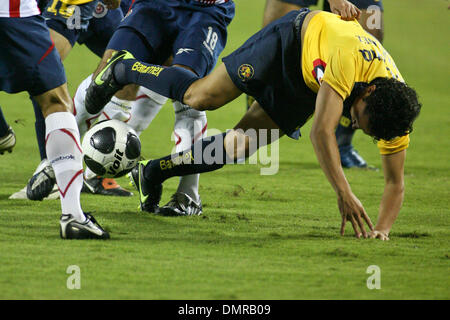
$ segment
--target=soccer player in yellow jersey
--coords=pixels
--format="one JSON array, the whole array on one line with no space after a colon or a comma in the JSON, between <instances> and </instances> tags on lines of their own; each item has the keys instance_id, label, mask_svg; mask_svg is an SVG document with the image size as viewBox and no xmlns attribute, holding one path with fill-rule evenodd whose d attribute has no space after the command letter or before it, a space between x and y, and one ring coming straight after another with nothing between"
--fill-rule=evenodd
<instances>
[{"instance_id":1,"label":"soccer player in yellow jersey","mask_svg":"<svg viewBox=\"0 0 450 320\"><path fill-rule=\"evenodd\" d=\"M384 32L383 9L383 5L381 0L323 0L323 10L340 15L343 19L357 17L359 22L364 29L375 37L381 42L383 41ZM355 131L351 127L349 118L343 115L336 130L336 136L341 159L341 163L344 168L368 168L367 163L353 147L352 142ZM318 4L319 0L266 0L263 19L263 27L293 10L299 10L299 9ZM250 107L253 97L247 95L247 109Z\"/></svg>"},{"instance_id":2,"label":"soccer player in yellow jersey","mask_svg":"<svg viewBox=\"0 0 450 320\"><path fill-rule=\"evenodd\" d=\"M161 94L183 102L199 110L215 110L245 93L254 96L256 100L234 129L220 135L209 137L197 142L188 150L158 159L140 162L132 172L131 177L140 194L141 210L157 212L162 190L162 182L171 177L217 170L227 163L251 154L255 142L260 146L275 139L277 130L293 138L299 138L299 129L314 115L310 137L319 162L327 178L335 191L342 219L341 232L343 236L347 220L352 224L356 237L371 237L386 240L401 208L404 192L404 164L412 125L419 113L421 106L413 89L406 85L392 58L377 40L366 32L356 20L345 21L339 16L328 12L303 10L293 11L264 28L253 36L238 49L223 59L224 63L204 78L195 77L179 68L159 66L141 63L124 50L112 57L108 65L94 79L87 92L86 107L95 110L101 109L113 93L128 83L137 83ZM385 177L385 186L379 210L378 221L374 227L361 202L352 191L341 165L335 134L335 129L343 113L351 119L352 127L363 131L378 140ZM251 129L259 130L259 135L250 134ZM365 231L365 223L369 226L370 232Z\"/></svg>"}]
</instances>

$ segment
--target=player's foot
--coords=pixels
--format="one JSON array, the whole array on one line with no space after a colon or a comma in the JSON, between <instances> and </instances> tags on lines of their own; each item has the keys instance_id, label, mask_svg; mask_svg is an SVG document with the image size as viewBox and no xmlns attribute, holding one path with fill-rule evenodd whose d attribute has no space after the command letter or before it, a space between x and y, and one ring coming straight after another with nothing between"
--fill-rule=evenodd
<instances>
[{"instance_id":1,"label":"player's foot","mask_svg":"<svg viewBox=\"0 0 450 320\"><path fill-rule=\"evenodd\" d=\"M144 177L144 167L152 160L148 160L144 161L140 161L132 170L129 175L131 184L138 190L139 194L140 206L140 210L153 213L158 213L159 209L159 203L161 198L162 192L162 184L156 184L154 185Z\"/></svg>"},{"instance_id":2,"label":"player's foot","mask_svg":"<svg viewBox=\"0 0 450 320\"><path fill-rule=\"evenodd\" d=\"M82 192L86 193L102 195L111 196L115 196L128 197L133 195L133 193L126 190L119 185L114 179L96 176L88 179L84 179L82 190Z\"/></svg>"},{"instance_id":3,"label":"player's foot","mask_svg":"<svg viewBox=\"0 0 450 320\"><path fill-rule=\"evenodd\" d=\"M41 168L38 172L34 174L30 180L27 185L27 189L26 193L29 200L35 200L40 201L49 196L54 188L56 183L55 175L53 169L48 160L44 159L40 164Z\"/></svg>"},{"instance_id":4,"label":"player's foot","mask_svg":"<svg viewBox=\"0 0 450 320\"><path fill-rule=\"evenodd\" d=\"M60 221L60 235L62 239L110 239L109 233L102 228L92 215L88 213L84 213L86 219L83 223L78 221L70 214L62 214Z\"/></svg>"},{"instance_id":5,"label":"player's foot","mask_svg":"<svg viewBox=\"0 0 450 320\"><path fill-rule=\"evenodd\" d=\"M340 156L341 160L342 167L347 168L368 168L367 163L359 154L353 147L352 145L345 145L347 146L343 146L339 147Z\"/></svg>"},{"instance_id":6,"label":"player's foot","mask_svg":"<svg viewBox=\"0 0 450 320\"><path fill-rule=\"evenodd\" d=\"M10 127L9 126L8 132L5 136L1 137L0 138L0 155L3 155L5 151L9 152L10 154L12 151L12 150L16 143L16 137L14 132L12 128Z\"/></svg>"},{"instance_id":7,"label":"player's foot","mask_svg":"<svg viewBox=\"0 0 450 320\"><path fill-rule=\"evenodd\" d=\"M173 194L170 201L165 205L160 208L158 213L162 215L169 216L181 216L198 215L202 215L202 206L201 199L199 202L195 202L190 196L185 193L179 192Z\"/></svg>"},{"instance_id":8,"label":"player's foot","mask_svg":"<svg viewBox=\"0 0 450 320\"><path fill-rule=\"evenodd\" d=\"M122 89L123 85L121 85L115 80L114 73L114 68L118 62L127 59L134 59L133 55L127 51L121 50L116 53L108 60L107 64L93 80L88 88L86 92L85 105L86 110L91 114L96 114L102 110L105 105L109 102L116 92Z\"/></svg>"}]
</instances>

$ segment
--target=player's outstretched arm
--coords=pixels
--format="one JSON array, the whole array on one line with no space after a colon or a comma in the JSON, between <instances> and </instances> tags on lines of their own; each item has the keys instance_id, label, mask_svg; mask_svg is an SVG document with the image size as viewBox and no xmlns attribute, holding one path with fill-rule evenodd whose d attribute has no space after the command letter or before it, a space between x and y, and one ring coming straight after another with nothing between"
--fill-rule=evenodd
<instances>
[{"instance_id":1,"label":"player's outstretched arm","mask_svg":"<svg viewBox=\"0 0 450 320\"><path fill-rule=\"evenodd\" d=\"M379 210L379 217L374 231L368 235L372 238L378 238L382 240L389 240L389 233L398 215L402 205L404 194L404 164L406 156L406 150L405 150L389 155L382 155L382 160L385 179L385 186Z\"/></svg>"},{"instance_id":2,"label":"player's outstretched arm","mask_svg":"<svg viewBox=\"0 0 450 320\"><path fill-rule=\"evenodd\" d=\"M317 157L321 167L335 191L338 199L338 205L342 217L341 232L344 236L345 226L348 219L351 223L358 239L363 235L366 239L369 235L364 228L364 220L372 231L373 229L371 221L358 198L353 193L341 167L338 149L335 134L335 130L343 110L343 99L328 83L323 82L317 96L314 120L311 130L310 137Z\"/></svg>"}]
</instances>

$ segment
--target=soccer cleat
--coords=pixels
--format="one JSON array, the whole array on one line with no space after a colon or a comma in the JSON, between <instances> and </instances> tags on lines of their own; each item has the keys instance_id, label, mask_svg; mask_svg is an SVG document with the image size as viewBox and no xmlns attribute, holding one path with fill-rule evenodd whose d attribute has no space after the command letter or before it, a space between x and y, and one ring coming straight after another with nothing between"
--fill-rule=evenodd
<instances>
[{"instance_id":1,"label":"soccer cleat","mask_svg":"<svg viewBox=\"0 0 450 320\"><path fill-rule=\"evenodd\" d=\"M0 155L3 155L5 151L9 152L10 154L12 151L12 150L16 143L16 137L14 132L12 128L10 127L9 126L8 132L5 136L1 137L0 138Z\"/></svg>"},{"instance_id":2,"label":"soccer cleat","mask_svg":"<svg viewBox=\"0 0 450 320\"><path fill-rule=\"evenodd\" d=\"M197 204L191 197L185 193L179 192L173 194L170 201L165 205L160 208L158 213L165 216L181 216L198 215L202 215L202 206L201 199Z\"/></svg>"},{"instance_id":3,"label":"soccer cleat","mask_svg":"<svg viewBox=\"0 0 450 320\"><path fill-rule=\"evenodd\" d=\"M159 202L161 198L163 188L162 184L152 185L147 182L149 181L144 179L144 170L145 166L152 160L145 161L140 161L132 170L129 175L131 185L134 186L139 193L140 207L141 211L144 211L152 213L158 213L159 209Z\"/></svg>"},{"instance_id":4,"label":"soccer cleat","mask_svg":"<svg viewBox=\"0 0 450 320\"><path fill-rule=\"evenodd\" d=\"M96 176L88 179L84 179L82 190L82 192L86 193L102 195L109 196L115 196L126 197L133 196L133 193L128 191L123 188L113 179Z\"/></svg>"},{"instance_id":5,"label":"soccer cleat","mask_svg":"<svg viewBox=\"0 0 450 320\"><path fill-rule=\"evenodd\" d=\"M49 196L52 192L55 186L56 182L55 174L52 167L46 159L45 161L41 162L44 166L41 170L34 174L30 180L27 184L27 188L26 192L28 200L40 201Z\"/></svg>"},{"instance_id":6,"label":"soccer cleat","mask_svg":"<svg viewBox=\"0 0 450 320\"><path fill-rule=\"evenodd\" d=\"M109 233L102 228L92 215L88 213L84 213L86 219L83 223L78 221L70 214L62 214L60 221L60 235L62 239L109 239L110 237Z\"/></svg>"},{"instance_id":7,"label":"soccer cleat","mask_svg":"<svg viewBox=\"0 0 450 320\"><path fill-rule=\"evenodd\" d=\"M347 146L343 146L339 147L341 162L342 167L347 168L367 168L368 166L366 162L353 147L352 145L345 145Z\"/></svg>"},{"instance_id":8,"label":"soccer cleat","mask_svg":"<svg viewBox=\"0 0 450 320\"><path fill-rule=\"evenodd\" d=\"M127 51L121 50L116 53L107 61L107 65L101 71L93 80L87 90L85 100L85 107L88 113L93 114L99 113L108 102L109 102L116 92L124 86L117 83L114 76L114 68L117 63L125 59L134 59L133 55Z\"/></svg>"}]
</instances>

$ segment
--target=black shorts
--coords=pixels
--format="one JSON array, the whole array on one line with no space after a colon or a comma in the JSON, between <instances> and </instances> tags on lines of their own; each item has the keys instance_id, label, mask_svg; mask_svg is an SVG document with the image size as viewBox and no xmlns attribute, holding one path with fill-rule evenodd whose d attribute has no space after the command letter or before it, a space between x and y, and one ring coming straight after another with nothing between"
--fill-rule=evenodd
<instances>
[{"instance_id":1,"label":"black shorts","mask_svg":"<svg viewBox=\"0 0 450 320\"><path fill-rule=\"evenodd\" d=\"M270 117L280 128L283 132L293 138L299 138L299 130L314 113L315 107L316 94L307 87L303 79L301 63L301 43L300 34L302 23L310 9L303 9L297 11L293 11L270 24L254 35L235 51L223 59L227 71L235 85L242 91L254 97Z\"/></svg>"}]
</instances>

